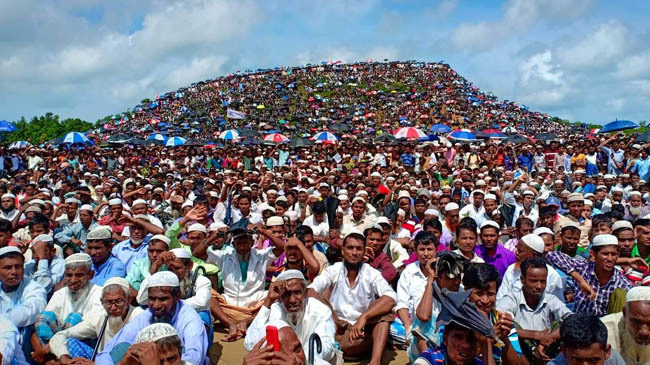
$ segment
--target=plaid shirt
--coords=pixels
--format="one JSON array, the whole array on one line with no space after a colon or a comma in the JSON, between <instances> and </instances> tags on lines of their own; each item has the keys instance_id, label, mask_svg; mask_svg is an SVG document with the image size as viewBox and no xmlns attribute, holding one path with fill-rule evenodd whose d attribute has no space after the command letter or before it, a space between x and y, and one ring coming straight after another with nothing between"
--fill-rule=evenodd
<instances>
[{"instance_id":1,"label":"plaid shirt","mask_svg":"<svg viewBox=\"0 0 650 365\"><path fill-rule=\"evenodd\" d=\"M572 258L565 254L559 251L554 251L546 255L546 258L552 265L569 274L574 271L580 274L596 293L596 298L592 301L580 290L576 289L574 296L574 301L575 305L574 310L577 313L589 313L600 317L607 314L607 309L612 292L617 288L630 289L634 285L618 270L614 269L610 280L604 285L600 285L595 273L595 263L579 259Z\"/></svg>"}]
</instances>

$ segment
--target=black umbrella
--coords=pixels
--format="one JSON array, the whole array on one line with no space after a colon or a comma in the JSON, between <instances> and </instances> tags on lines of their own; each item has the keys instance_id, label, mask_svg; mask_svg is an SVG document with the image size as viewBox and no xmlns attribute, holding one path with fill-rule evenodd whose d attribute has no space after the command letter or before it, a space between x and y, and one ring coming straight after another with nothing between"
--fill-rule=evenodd
<instances>
[{"instance_id":1,"label":"black umbrella","mask_svg":"<svg viewBox=\"0 0 650 365\"><path fill-rule=\"evenodd\" d=\"M645 132L637 135L635 139L636 142L650 142L650 132Z\"/></svg>"},{"instance_id":2,"label":"black umbrella","mask_svg":"<svg viewBox=\"0 0 650 365\"><path fill-rule=\"evenodd\" d=\"M540 133L534 136L536 137L533 137L537 140L550 141L558 139L558 137L556 134L552 133Z\"/></svg>"},{"instance_id":3,"label":"black umbrella","mask_svg":"<svg viewBox=\"0 0 650 365\"><path fill-rule=\"evenodd\" d=\"M208 144L204 141L199 139L192 138L187 140L184 145L187 146L202 146L206 144Z\"/></svg>"},{"instance_id":4,"label":"black umbrella","mask_svg":"<svg viewBox=\"0 0 650 365\"><path fill-rule=\"evenodd\" d=\"M249 129L243 129L238 131L241 137L257 137L261 134L258 131Z\"/></svg>"},{"instance_id":5,"label":"black umbrella","mask_svg":"<svg viewBox=\"0 0 650 365\"><path fill-rule=\"evenodd\" d=\"M440 289L437 283L434 282L433 286L434 290L433 295L436 300L441 304L441 311L438 315L436 324L436 328L454 322L463 327L476 331L480 334L485 336L494 338L495 336L491 322L478 310L474 303L469 302L469 297L471 294L471 290L459 292L451 292L446 289Z\"/></svg>"},{"instance_id":6,"label":"black umbrella","mask_svg":"<svg viewBox=\"0 0 650 365\"><path fill-rule=\"evenodd\" d=\"M150 140L146 140L144 144L147 145L156 145L161 146L165 145L165 141L154 139L148 139Z\"/></svg>"},{"instance_id":7,"label":"black umbrella","mask_svg":"<svg viewBox=\"0 0 650 365\"><path fill-rule=\"evenodd\" d=\"M289 146L294 147L309 147L314 145L314 142L306 138L302 137L297 137L290 141Z\"/></svg>"},{"instance_id":8,"label":"black umbrella","mask_svg":"<svg viewBox=\"0 0 650 365\"><path fill-rule=\"evenodd\" d=\"M335 123L329 126L330 131L331 130L339 132L347 131L351 129L349 125L344 123Z\"/></svg>"},{"instance_id":9,"label":"black umbrella","mask_svg":"<svg viewBox=\"0 0 650 365\"><path fill-rule=\"evenodd\" d=\"M132 137L125 134L117 134L112 136L111 136L105 141L109 143L119 144L123 144L127 143L130 138Z\"/></svg>"},{"instance_id":10,"label":"black umbrella","mask_svg":"<svg viewBox=\"0 0 650 365\"><path fill-rule=\"evenodd\" d=\"M518 135L513 135L508 137L504 139L503 140L504 143L510 143L517 144L526 143L530 143L531 141L526 137L522 135L520 135L516 134Z\"/></svg>"},{"instance_id":11,"label":"black umbrella","mask_svg":"<svg viewBox=\"0 0 650 365\"><path fill-rule=\"evenodd\" d=\"M246 137L241 143L242 145L247 146L259 145L262 144L262 141L257 138L250 137Z\"/></svg>"},{"instance_id":12,"label":"black umbrella","mask_svg":"<svg viewBox=\"0 0 650 365\"><path fill-rule=\"evenodd\" d=\"M138 146L145 145L145 143L146 141L142 139L137 137L132 137L134 138L130 138L127 142L127 144Z\"/></svg>"},{"instance_id":13,"label":"black umbrella","mask_svg":"<svg viewBox=\"0 0 650 365\"><path fill-rule=\"evenodd\" d=\"M374 139L375 142L380 143L392 142L392 141L396 140L396 137L391 134L381 134Z\"/></svg>"}]
</instances>

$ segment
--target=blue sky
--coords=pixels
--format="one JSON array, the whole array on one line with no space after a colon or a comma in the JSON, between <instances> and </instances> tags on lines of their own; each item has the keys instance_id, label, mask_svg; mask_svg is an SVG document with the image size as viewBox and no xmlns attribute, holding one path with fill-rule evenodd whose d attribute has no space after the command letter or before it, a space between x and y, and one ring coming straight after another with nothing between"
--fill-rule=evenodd
<instances>
[{"instance_id":1,"label":"blue sky","mask_svg":"<svg viewBox=\"0 0 650 365\"><path fill-rule=\"evenodd\" d=\"M90 121L132 107L142 99L201 80L249 68L295 65L331 60L350 62L369 59L444 61L485 91L493 91L499 98L514 100L555 116L594 123L605 122L615 119L647 120L650 101L650 1L544 0L469 1L453 0L431 1L401 0L260 1L250 0L110 0L0 0L0 119L13 120L51 111L65 117L80 117Z\"/></svg>"}]
</instances>

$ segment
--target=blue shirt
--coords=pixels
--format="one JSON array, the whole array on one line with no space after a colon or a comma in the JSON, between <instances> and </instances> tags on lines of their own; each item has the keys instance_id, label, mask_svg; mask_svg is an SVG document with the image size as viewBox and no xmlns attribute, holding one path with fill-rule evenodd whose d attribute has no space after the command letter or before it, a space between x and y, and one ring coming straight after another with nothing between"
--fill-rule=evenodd
<instances>
[{"instance_id":1,"label":"blue shirt","mask_svg":"<svg viewBox=\"0 0 650 365\"><path fill-rule=\"evenodd\" d=\"M415 164L415 158L413 155L405 153L404 152L401 156L401 160L403 165L406 167L413 167Z\"/></svg>"},{"instance_id":2,"label":"blue shirt","mask_svg":"<svg viewBox=\"0 0 650 365\"><path fill-rule=\"evenodd\" d=\"M649 157L644 160L640 158L636 160L631 170L636 170L640 178L648 182L648 178L650 174L650 157Z\"/></svg>"},{"instance_id":3,"label":"blue shirt","mask_svg":"<svg viewBox=\"0 0 650 365\"><path fill-rule=\"evenodd\" d=\"M90 282L99 286L103 286L105 281L112 277L120 277L124 278L126 275L126 269L124 264L117 258L111 254L107 260L102 265L98 267L93 263L92 268L94 275Z\"/></svg>"},{"instance_id":4,"label":"blue shirt","mask_svg":"<svg viewBox=\"0 0 650 365\"><path fill-rule=\"evenodd\" d=\"M65 260L55 255L51 261L43 260L39 260L37 265L36 260L32 259L24 265L24 274L26 278L31 278L43 286L48 294L52 292L53 288L57 284L63 279L65 270Z\"/></svg>"},{"instance_id":5,"label":"blue shirt","mask_svg":"<svg viewBox=\"0 0 650 365\"><path fill-rule=\"evenodd\" d=\"M94 220L90 225L88 229L86 229L81 222L75 223L67 226L60 232L55 235L55 240L64 245L70 243L72 238L74 238L81 241L85 247L86 241L87 233L100 225Z\"/></svg>"},{"instance_id":6,"label":"blue shirt","mask_svg":"<svg viewBox=\"0 0 650 365\"><path fill-rule=\"evenodd\" d=\"M131 244L131 239L126 240L119 243L113 247L112 251L112 255L118 258L125 266L127 272L128 272L133 262L136 260L148 257L147 254L147 250L149 241L152 236L151 234L147 234L144 238L143 242L138 246L134 248Z\"/></svg>"},{"instance_id":7,"label":"blue shirt","mask_svg":"<svg viewBox=\"0 0 650 365\"><path fill-rule=\"evenodd\" d=\"M177 331L183 345L183 349L182 360L195 364L207 365L209 361L206 356L208 348L208 339L203 322L196 311L191 307L180 301L177 304L175 313L170 323ZM146 310L137 316L122 328L97 356L96 361L96 365L114 364L112 359L110 353L115 346L121 343L135 343L136 338L138 333L145 327L152 324L152 314L151 310Z\"/></svg>"}]
</instances>

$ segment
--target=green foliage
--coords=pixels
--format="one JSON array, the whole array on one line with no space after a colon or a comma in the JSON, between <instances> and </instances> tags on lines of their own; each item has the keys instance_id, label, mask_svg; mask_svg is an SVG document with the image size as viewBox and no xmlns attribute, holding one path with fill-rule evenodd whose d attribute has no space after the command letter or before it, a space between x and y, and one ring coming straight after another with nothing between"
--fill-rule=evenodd
<instances>
[{"instance_id":1,"label":"green foliage","mask_svg":"<svg viewBox=\"0 0 650 365\"><path fill-rule=\"evenodd\" d=\"M18 121L14 123L17 128L14 132L3 134L5 144L23 140L28 141L33 144L39 144L55 138L61 137L67 133L75 131L80 132L88 131L94 127L93 124L89 123L78 118L68 118L61 121L59 116L51 113L47 113L39 117L33 117L29 122L23 117Z\"/></svg>"}]
</instances>

